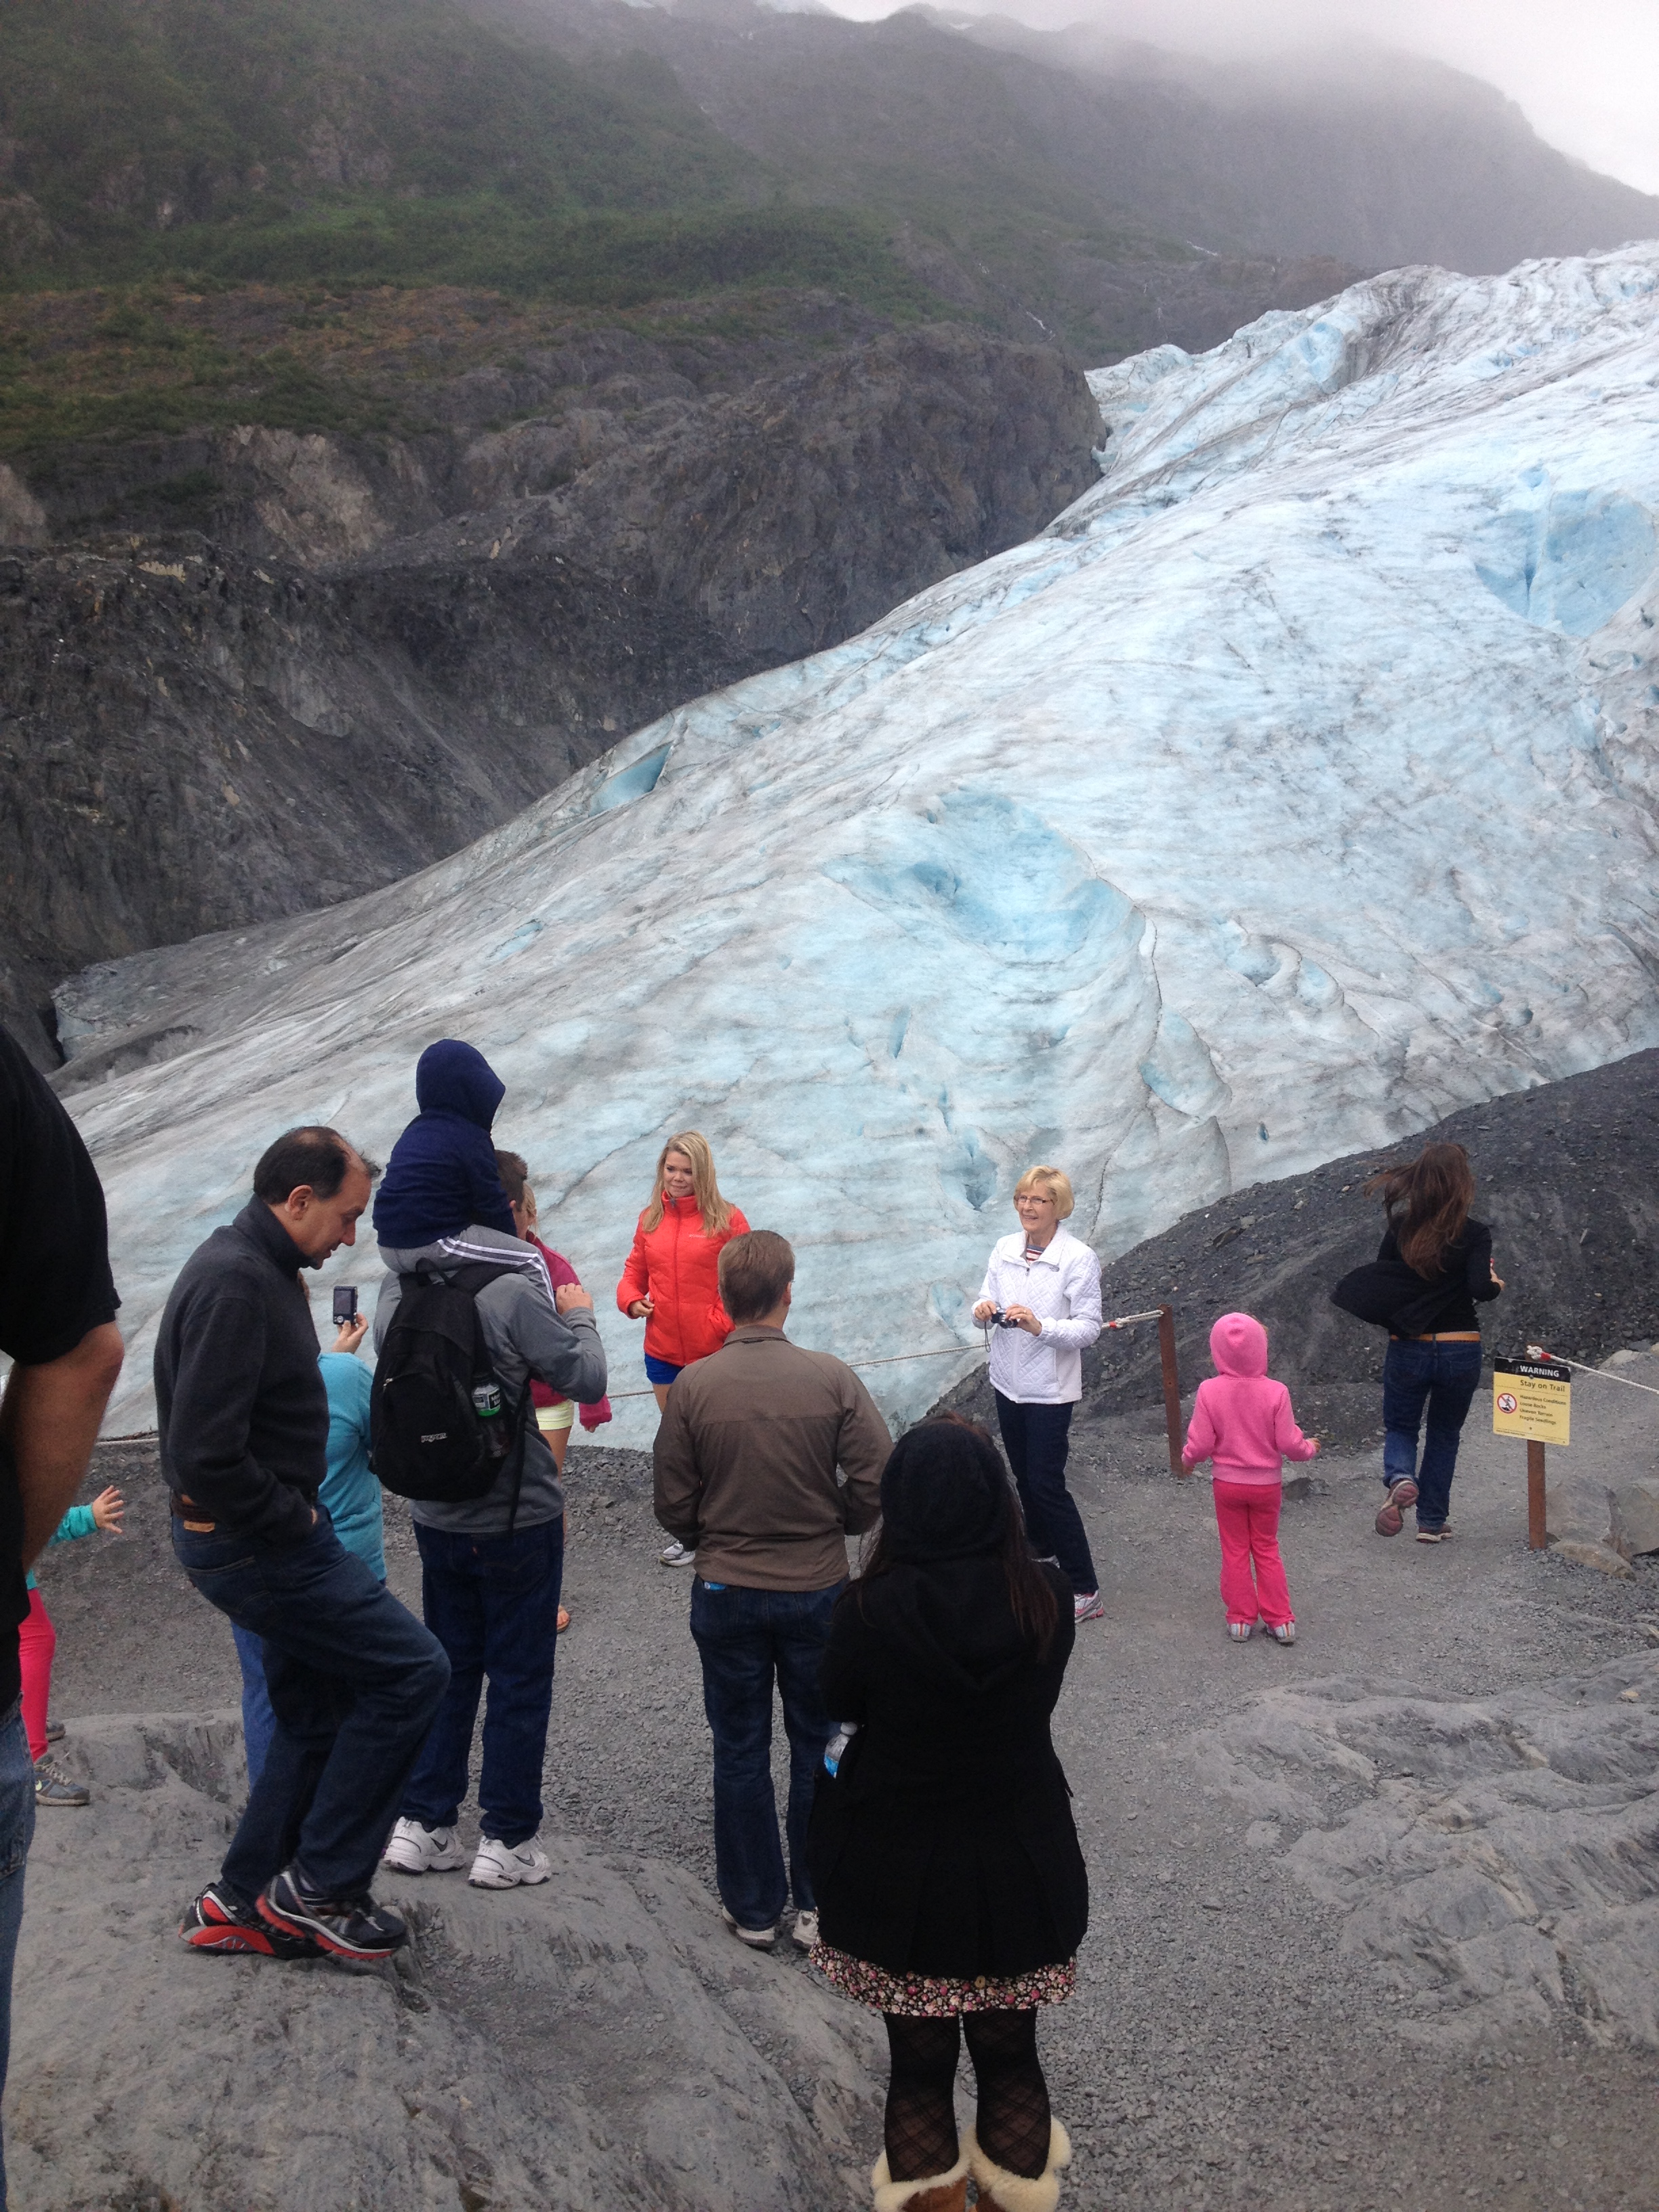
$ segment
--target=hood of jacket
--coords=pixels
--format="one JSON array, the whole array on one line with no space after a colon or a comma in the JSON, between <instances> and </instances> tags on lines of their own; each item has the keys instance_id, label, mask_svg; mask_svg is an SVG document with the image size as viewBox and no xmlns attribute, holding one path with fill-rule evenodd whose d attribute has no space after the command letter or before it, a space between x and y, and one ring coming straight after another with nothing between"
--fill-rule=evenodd
<instances>
[{"instance_id":1,"label":"hood of jacket","mask_svg":"<svg viewBox=\"0 0 1659 2212\"><path fill-rule=\"evenodd\" d=\"M1014 1620L1004 1566L995 1555L983 1554L922 1565L903 1563L867 1581L854 1582L840 1602L862 1607L890 1652L893 1665L909 1680L949 1705L970 1705L994 1694L1036 1664L1035 1654Z\"/></svg>"},{"instance_id":2,"label":"hood of jacket","mask_svg":"<svg viewBox=\"0 0 1659 2212\"><path fill-rule=\"evenodd\" d=\"M427 1048L418 1060L416 1074L416 1103L421 1113L450 1113L488 1133L505 1094L505 1086L479 1051L461 1041L441 1040Z\"/></svg>"},{"instance_id":3,"label":"hood of jacket","mask_svg":"<svg viewBox=\"0 0 1659 2212\"><path fill-rule=\"evenodd\" d=\"M1218 1374L1243 1377L1259 1377L1267 1374L1268 1346L1266 1329L1255 1318L1239 1311L1223 1315L1213 1326L1209 1339L1211 1355Z\"/></svg>"}]
</instances>

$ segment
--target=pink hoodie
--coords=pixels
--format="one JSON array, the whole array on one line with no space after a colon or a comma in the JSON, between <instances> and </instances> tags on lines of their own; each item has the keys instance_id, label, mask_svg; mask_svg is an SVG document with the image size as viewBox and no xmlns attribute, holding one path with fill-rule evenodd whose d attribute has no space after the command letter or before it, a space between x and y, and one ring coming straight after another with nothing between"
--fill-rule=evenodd
<instances>
[{"instance_id":1,"label":"pink hoodie","mask_svg":"<svg viewBox=\"0 0 1659 2212\"><path fill-rule=\"evenodd\" d=\"M1267 1338L1261 1323L1244 1313L1223 1315L1211 1331L1210 1349L1218 1375L1200 1383L1182 1455L1187 1468L1213 1457L1215 1477L1226 1481L1261 1486L1281 1481L1283 1457L1305 1462L1317 1454L1317 1440L1306 1437L1296 1423L1287 1387L1267 1376Z\"/></svg>"}]
</instances>

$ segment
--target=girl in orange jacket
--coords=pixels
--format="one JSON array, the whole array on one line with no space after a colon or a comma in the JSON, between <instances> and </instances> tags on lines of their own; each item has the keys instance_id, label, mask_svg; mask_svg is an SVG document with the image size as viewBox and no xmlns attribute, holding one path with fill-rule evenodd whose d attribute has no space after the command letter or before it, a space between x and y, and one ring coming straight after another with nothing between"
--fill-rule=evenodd
<instances>
[{"instance_id":1,"label":"girl in orange jacket","mask_svg":"<svg viewBox=\"0 0 1659 2212\"><path fill-rule=\"evenodd\" d=\"M719 1192L711 1149L701 1133L686 1131L671 1138L659 1156L651 1200L639 1218L634 1243L617 1295L617 1306L629 1317L646 1320L645 1365L660 1407L681 1368L718 1350L732 1325L720 1302L718 1283L718 1256L727 1242L749 1231L748 1221Z\"/></svg>"}]
</instances>

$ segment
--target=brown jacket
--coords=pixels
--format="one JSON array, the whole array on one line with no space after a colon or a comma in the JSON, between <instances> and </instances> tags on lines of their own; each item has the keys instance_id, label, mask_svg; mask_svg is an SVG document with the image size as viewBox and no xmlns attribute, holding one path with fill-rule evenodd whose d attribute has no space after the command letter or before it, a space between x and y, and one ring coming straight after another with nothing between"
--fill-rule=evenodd
<instances>
[{"instance_id":1,"label":"brown jacket","mask_svg":"<svg viewBox=\"0 0 1659 2212\"><path fill-rule=\"evenodd\" d=\"M775 1327L740 1323L717 1352L684 1369L671 1389L654 1449L654 1510L665 1530L696 1550L696 1571L709 1582L788 1591L825 1589L846 1577L845 1535L867 1530L879 1516L879 1482L891 1445L885 1422L851 1370L833 1356L801 1350ZM844 1488L835 1479L838 1463L848 1476Z\"/></svg>"}]
</instances>

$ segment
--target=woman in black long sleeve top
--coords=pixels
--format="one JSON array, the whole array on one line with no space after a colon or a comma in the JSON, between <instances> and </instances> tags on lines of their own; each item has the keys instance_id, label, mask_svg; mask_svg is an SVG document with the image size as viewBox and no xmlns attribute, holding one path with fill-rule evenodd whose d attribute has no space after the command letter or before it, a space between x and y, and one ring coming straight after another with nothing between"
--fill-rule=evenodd
<instances>
[{"instance_id":1,"label":"woman in black long sleeve top","mask_svg":"<svg viewBox=\"0 0 1659 2212\"><path fill-rule=\"evenodd\" d=\"M1036 2008L1069 1996L1087 1915L1087 1880L1049 1725L1075 1636L1070 1586L1056 1569L1032 1559L1017 1499L994 1443L982 1430L949 1417L912 1429L894 1449L882 1481L882 1531L864 1569L836 1605L820 1679L827 1711L857 1728L835 1772L821 1776L808 1841L822 1936L812 1961L845 1994L884 2013L891 2056L884 2157L872 2173L876 2212L962 2212L971 2167L982 2212L1053 2212L1070 2145L1051 2114L1036 2046ZM963 2032L980 2092L977 2129L959 2146L951 2100Z\"/></svg>"},{"instance_id":2,"label":"woman in black long sleeve top","mask_svg":"<svg viewBox=\"0 0 1659 2212\"><path fill-rule=\"evenodd\" d=\"M1383 1196L1389 1224L1378 1250L1378 1261L1403 1262L1423 1284L1409 1302L1409 1316L1390 1336L1383 1371L1383 1480L1389 1494L1375 1521L1378 1534L1399 1534L1405 1509L1416 1504L1418 1540L1438 1543L1449 1534L1449 1503L1461 1431L1480 1380L1482 1356L1475 1304L1494 1300L1504 1288L1493 1263L1490 1228L1470 1216L1475 1184L1465 1148L1452 1143L1431 1143L1412 1164L1371 1177L1364 1190ZM1417 1452L1425 1411L1427 1419L1420 1468Z\"/></svg>"}]
</instances>

